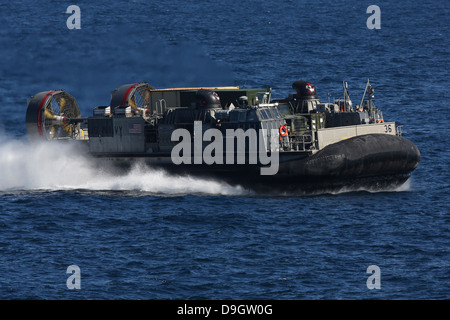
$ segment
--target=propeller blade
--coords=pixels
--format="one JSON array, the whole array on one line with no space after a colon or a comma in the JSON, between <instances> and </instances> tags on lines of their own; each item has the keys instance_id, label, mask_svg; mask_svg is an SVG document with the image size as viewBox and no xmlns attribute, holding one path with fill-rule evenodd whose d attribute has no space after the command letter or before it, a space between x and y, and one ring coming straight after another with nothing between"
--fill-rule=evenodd
<instances>
[{"instance_id":1,"label":"propeller blade","mask_svg":"<svg viewBox=\"0 0 450 320\"><path fill-rule=\"evenodd\" d=\"M133 98L131 99L129 99L129 104L133 109L137 109L136 105Z\"/></svg>"},{"instance_id":2,"label":"propeller blade","mask_svg":"<svg viewBox=\"0 0 450 320\"><path fill-rule=\"evenodd\" d=\"M61 126L64 131L70 136L72 135L72 127L68 124L64 124Z\"/></svg>"},{"instance_id":3,"label":"propeller blade","mask_svg":"<svg viewBox=\"0 0 450 320\"><path fill-rule=\"evenodd\" d=\"M44 114L45 118L53 119L53 117L54 117L52 112L48 109L45 109Z\"/></svg>"}]
</instances>

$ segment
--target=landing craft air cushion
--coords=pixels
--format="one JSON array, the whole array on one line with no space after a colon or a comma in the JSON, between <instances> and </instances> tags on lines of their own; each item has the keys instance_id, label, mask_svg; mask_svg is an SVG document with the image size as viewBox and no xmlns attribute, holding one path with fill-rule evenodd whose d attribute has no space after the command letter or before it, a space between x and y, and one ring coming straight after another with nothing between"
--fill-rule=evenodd
<instances>
[{"instance_id":1,"label":"landing craft air cushion","mask_svg":"<svg viewBox=\"0 0 450 320\"><path fill-rule=\"evenodd\" d=\"M395 187L403 184L420 162L420 153L416 145L401 135L400 127L394 122L384 121L382 113L373 103L373 89L368 80L360 105L353 107L347 89L347 83L343 83L344 97L327 103L319 101L314 84L300 80L293 83L294 93L285 98L272 98L271 88L248 89L235 87L181 88L157 89L144 82L124 85L112 91L110 105L94 107L92 116L82 118L75 98L63 90L40 92L29 99L26 117L26 127L31 140L69 141L81 146L87 156L110 162L121 167L127 167L138 160L153 168L161 168L178 175L189 175L220 179L228 183L241 185L258 190L278 190L290 191L345 186L374 188Z\"/></svg>"}]
</instances>

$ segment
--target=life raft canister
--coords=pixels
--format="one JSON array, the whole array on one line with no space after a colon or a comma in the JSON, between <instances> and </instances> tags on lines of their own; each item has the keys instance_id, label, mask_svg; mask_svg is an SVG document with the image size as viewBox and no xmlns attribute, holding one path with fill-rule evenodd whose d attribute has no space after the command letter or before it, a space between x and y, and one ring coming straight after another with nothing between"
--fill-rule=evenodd
<instances>
[{"instance_id":1,"label":"life raft canister","mask_svg":"<svg viewBox=\"0 0 450 320\"><path fill-rule=\"evenodd\" d=\"M280 126L279 131L280 132L280 136L284 137L287 136L288 130L287 132L287 127L283 125L284 126Z\"/></svg>"}]
</instances>

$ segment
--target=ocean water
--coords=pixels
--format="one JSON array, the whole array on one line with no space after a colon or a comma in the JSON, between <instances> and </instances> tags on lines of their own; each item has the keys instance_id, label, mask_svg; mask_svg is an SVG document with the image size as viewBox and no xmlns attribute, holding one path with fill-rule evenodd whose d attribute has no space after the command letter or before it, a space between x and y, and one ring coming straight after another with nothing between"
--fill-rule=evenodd
<instances>
[{"instance_id":1,"label":"ocean water","mask_svg":"<svg viewBox=\"0 0 450 320\"><path fill-rule=\"evenodd\" d=\"M276 300L335 299L450 299L449 120L448 91L450 8L448 1L281 1L137 1L48 1L40 3L21 1L0 3L0 299L271 299ZM283 97L292 92L291 83L301 78L314 83L322 100L341 96L341 82L347 80L352 101L360 101L368 77L375 90L375 103L383 112L384 118L403 124L403 135L417 144L423 157L420 164L403 187L392 190L345 190L312 194L257 194L238 186L188 177L177 177L161 171L135 166L125 175L115 175L98 167L66 146L46 146L30 143L26 137L25 118L27 98L41 91L63 89L76 97L83 116L87 116L95 106L108 104L112 90L126 83L145 81L157 88L191 86L237 85L251 87L272 86L274 96ZM68 30L66 9L72 3L81 8L81 30ZM368 29L366 9L375 3L381 10L381 29ZM74 265L80 268L81 289L69 289L67 268ZM367 268L375 264L380 270L380 289L369 289Z\"/></svg>"}]
</instances>

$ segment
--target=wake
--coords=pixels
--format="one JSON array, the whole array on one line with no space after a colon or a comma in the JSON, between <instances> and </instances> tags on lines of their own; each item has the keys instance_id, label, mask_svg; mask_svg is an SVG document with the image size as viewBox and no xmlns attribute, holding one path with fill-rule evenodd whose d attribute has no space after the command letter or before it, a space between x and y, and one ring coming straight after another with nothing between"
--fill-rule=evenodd
<instances>
[{"instance_id":1,"label":"wake","mask_svg":"<svg viewBox=\"0 0 450 320\"><path fill-rule=\"evenodd\" d=\"M129 171L120 174L107 169L103 169L94 163L94 159L89 159L77 153L72 146L61 143L31 143L26 139L13 139L7 140L3 138L0 142L0 191L29 190L84 190L103 191L107 190L114 191L136 191L153 194L196 194L219 195L244 195L249 191L239 186L231 186L226 183L187 176L173 176L164 171L153 169L143 165L136 164Z\"/></svg>"}]
</instances>

